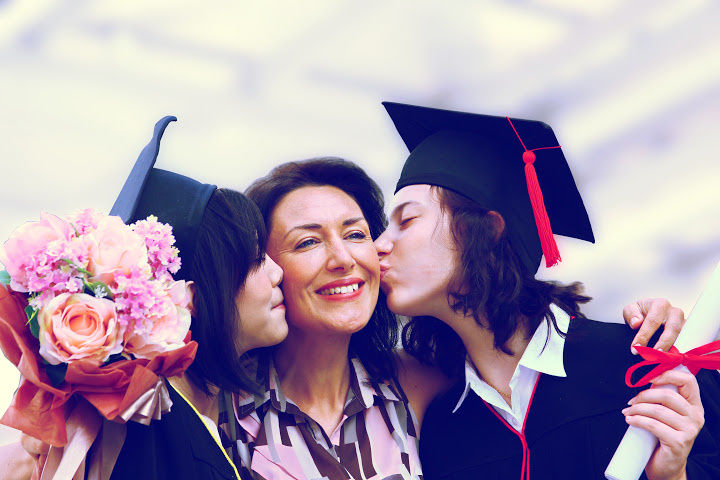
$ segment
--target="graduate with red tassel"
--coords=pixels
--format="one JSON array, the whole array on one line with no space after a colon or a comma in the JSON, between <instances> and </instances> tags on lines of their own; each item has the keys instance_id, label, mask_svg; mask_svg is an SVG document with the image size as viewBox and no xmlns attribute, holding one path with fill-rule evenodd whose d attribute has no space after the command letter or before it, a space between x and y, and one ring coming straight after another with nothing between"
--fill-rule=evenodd
<instances>
[{"instance_id":1,"label":"graduate with red tassel","mask_svg":"<svg viewBox=\"0 0 720 480\"><path fill-rule=\"evenodd\" d=\"M595 242L588 216L569 167L552 129L543 122L434 109L394 103L383 103L410 152L398 181L388 230L376 240L388 305L395 313L413 317L402 332L404 349L424 362L439 366L457 382L449 391L435 399L425 414L420 437L420 456L425 480L496 479L600 479L628 424L641 426L661 440L644 473L651 479L720 479L720 376L716 370L703 370L696 375L667 371L653 380L654 385L675 384L680 392L651 388L639 392L624 383L625 371L638 360L629 352L634 333L623 325L595 321L585 318L579 306L591 299L582 293L580 284L563 285L534 278L543 256L549 268L561 260L554 234Z\"/></svg>"}]
</instances>

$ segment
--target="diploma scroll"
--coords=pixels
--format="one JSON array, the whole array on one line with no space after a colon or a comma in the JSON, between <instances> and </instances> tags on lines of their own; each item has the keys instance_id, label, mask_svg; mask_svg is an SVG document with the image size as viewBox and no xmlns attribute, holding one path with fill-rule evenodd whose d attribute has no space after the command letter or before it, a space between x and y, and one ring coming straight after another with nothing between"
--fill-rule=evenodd
<instances>
[{"instance_id":1,"label":"diploma scroll","mask_svg":"<svg viewBox=\"0 0 720 480\"><path fill-rule=\"evenodd\" d=\"M720 330L720 262L715 269L705 289L695 305L675 343L675 347L681 352L685 352L691 349L710 342L716 339ZM658 440L654 435L642 429L630 426L627 430L605 472L607 480L638 480L656 447ZM674 385L660 388L672 388L676 390ZM681 365L675 369L687 369Z\"/></svg>"}]
</instances>

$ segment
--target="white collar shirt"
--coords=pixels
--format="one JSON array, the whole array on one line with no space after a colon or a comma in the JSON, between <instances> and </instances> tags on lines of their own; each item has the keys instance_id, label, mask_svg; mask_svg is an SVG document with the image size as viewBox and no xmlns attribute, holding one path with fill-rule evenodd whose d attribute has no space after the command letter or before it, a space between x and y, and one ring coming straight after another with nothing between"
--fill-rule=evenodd
<instances>
[{"instance_id":1,"label":"white collar shirt","mask_svg":"<svg viewBox=\"0 0 720 480\"><path fill-rule=\"evenodd\" d=\"M538 327L529 342L510 380L511 398L512 407L504 400L500 393L480 378L471 360L467 358L465 368L465 389L452 413L458 410L471 390L491 406L518 432L522 432L524 422L533 392L540 373L561 377L566 377L563 360L565 338L558 334L554 328L548 328L548 322L542 321ZM550 307L560 331L567 333L570 319L568 314L552 303Z\"/></svg>"}]
</instances>

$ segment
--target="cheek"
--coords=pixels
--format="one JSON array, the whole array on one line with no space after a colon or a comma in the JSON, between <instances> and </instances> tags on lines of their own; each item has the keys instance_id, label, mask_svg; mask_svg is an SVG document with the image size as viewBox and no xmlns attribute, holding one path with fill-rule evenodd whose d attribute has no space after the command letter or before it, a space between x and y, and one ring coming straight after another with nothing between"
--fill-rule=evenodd
<instances>
[{"instance_id":1,"label":"cheek","mask_svg":"<svg viewBox=\"0 0 720 480\"><path fill-rule=\"evenodd\" d=\"M236 298L238 309L252 314L251 310L257 309L268 303L272 295L272 286L267 276L262 271L258 270L250 274L247 278L243 287Z\"/></svg>"},{"instance_id":2,"label":"cheek","mask_svg":"<svg viewBox=\"0 0 720 480\"><path fill-rule=\"evenodd\" d=\"M377 251L372 243L367 243L369 244L358 245L354 252L354 256L359 264L365 269L371 273L373 279L379 278L380 268L379 258L377 252Z\"/></svg>"}]
</instances>

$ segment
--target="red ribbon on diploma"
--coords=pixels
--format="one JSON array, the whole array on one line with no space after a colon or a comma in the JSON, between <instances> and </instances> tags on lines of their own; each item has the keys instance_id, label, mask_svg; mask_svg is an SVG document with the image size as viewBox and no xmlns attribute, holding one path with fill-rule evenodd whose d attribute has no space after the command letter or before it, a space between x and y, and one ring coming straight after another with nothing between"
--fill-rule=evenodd
<instances>
[{"instance_id":1,"label":"red ribbon on diploma","mask_svg":"<svg viewBox=\"0 0 720 480\"><path fill-rule=\"evenodd\" d=\"M635 347L639 354L644 360L630 367L627 371L625 377L625 384L632 388L644 386L657 376L680 365L685 365L694 376L702 369L720 369L720 340L690 350L681 354L678 349L673 346L668 352L659 351L649 347L637 346ZM633 384L631 380L632 375L637 369L648 365L657 365L652 370Z\"/></svg>"}]
</instances>

